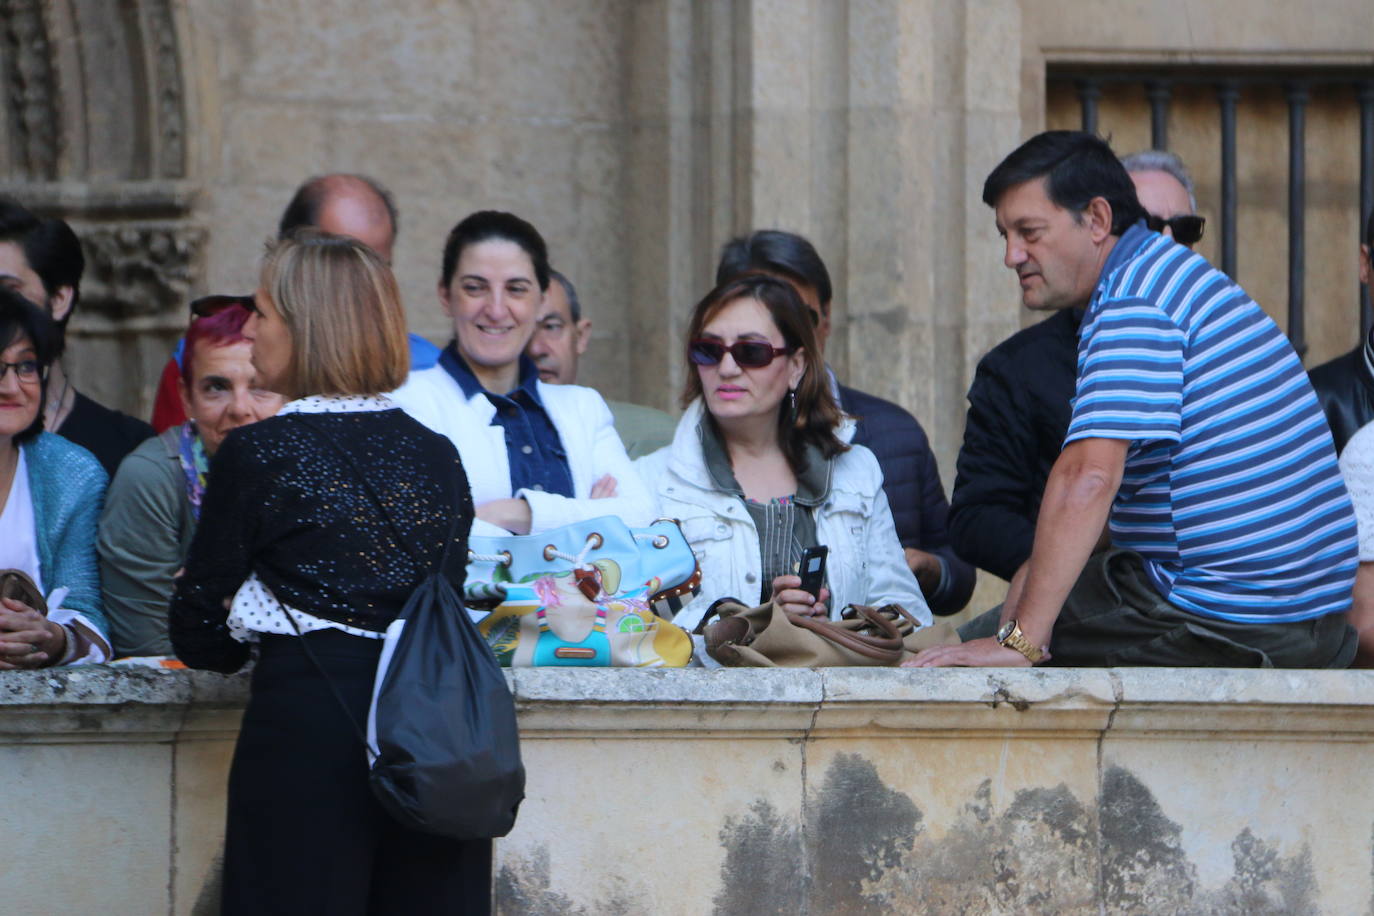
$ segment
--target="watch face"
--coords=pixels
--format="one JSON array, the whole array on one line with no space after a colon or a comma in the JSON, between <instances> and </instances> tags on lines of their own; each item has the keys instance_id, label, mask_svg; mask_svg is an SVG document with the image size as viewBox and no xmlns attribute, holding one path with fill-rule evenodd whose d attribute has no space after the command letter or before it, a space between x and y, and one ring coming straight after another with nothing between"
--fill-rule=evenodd
<instances>
[{"instance_id":1,"label":"watch face","mask_svg":"<svg viewBox=\"0 0 1374 916\"><path fill-rule=\"evenodd\" d=\"M1016 628L1016 621L1008 621L1001 626L998 630L995 637L998 642L1003 642L1010 637Z\"/></svg>"}]
</instances>

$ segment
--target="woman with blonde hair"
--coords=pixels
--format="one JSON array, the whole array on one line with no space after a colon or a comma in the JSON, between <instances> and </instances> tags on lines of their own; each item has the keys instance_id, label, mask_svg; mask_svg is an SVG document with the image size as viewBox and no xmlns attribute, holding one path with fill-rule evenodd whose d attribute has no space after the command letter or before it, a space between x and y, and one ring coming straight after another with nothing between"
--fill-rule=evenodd
<instances>
[{"instance_id":1,"label":"woman with blonde hair","mask_svg":"<svg viewBox=\"0 0 1374 916\"><path fill-rule=\"evenodd\" d=\"M385 629L452 540L446 575L461 589L472 506L461 461L452 444L404 414L384 395L404 381L408 365L404 316L393 275L375 253L355 240L311 231L274 243L265 258L253 316L244 328L260 383L290 399L276 416L229 432L214 456L198 528L172 603L169 629L174 649L188 665L230 673L243 665L257 642L259 657L230 775L223 897L224 914L485 912L489 911L490 841L454 841L405 829L388 817L369 792L364 746L356 726L365 720Z\"/></svg>"}]
</instances>

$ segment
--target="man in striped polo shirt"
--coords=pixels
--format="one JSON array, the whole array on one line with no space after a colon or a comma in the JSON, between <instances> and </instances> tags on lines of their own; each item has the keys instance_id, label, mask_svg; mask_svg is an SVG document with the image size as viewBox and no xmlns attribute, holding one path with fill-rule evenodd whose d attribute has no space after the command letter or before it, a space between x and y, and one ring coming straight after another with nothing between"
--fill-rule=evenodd
<instances>
[{"instance_id":1,"label":"man in striped polo shirt","mask_svg":"<svg viewBox=\"0 0 1374 916\"><path fill-rule=\"evenodd\" d=\"M1036 135L1007 157L988 177L982 193L1006 242L1005 264L1018 274L1024 304L1031 309L1086 308L1080 333L1076 392L1066 444L1047 481L1030 560L1012 582L994 636L924 651L913 664L1019 666L1045 659L1061 665L1124 665L1346 667L1354 656L1355 635L1346 620L1357 561L1354 515L1338 470L1331 436L1300 361L1277 326L1238 286L1199 255L1148 229L1130 177L1105 142L1087 133L1056 131Z\"/></svg>"}]
</instances>

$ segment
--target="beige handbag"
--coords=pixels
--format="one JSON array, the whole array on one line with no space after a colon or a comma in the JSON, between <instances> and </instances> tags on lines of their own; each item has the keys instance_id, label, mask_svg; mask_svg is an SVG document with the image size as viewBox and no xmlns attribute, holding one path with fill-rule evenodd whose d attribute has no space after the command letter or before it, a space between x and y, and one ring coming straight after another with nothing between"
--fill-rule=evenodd
<instances>
[{"instance_id":1,"label":"beige handbag","mask_svg":"<svg viewBox=\"0 0 1374 916\"><path fill-rule=\"evenodd\" d=\"M8 598L19 601L45 616L48 612L46 601L33 579L23 571L15 569L0 570L0 598Z\"/></svg>"},{"instance_id":2,"label":"beige handbag","mask_svg":"<svg viewBox=\"0 0 1374 916\"><path fill-rule=\"evenodd\" d=\"M789 613L769 603L752 608L727 600L718 601L708 613L720 617L703 628L706 652L726 667L786 667L895 666L924 648L961 643L955 628L946 622L924 628L901 605L891 604L878 608L855 605L846 606L840 621Z\"/></svg>"}]
</instances>

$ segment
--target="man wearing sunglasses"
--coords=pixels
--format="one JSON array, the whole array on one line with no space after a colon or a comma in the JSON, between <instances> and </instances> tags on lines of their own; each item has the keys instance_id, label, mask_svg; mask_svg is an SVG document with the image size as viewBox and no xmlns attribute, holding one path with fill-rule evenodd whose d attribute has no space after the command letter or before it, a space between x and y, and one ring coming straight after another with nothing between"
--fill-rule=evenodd
<instances>
[{"instance_id":1,"label":"man wearing sunglasses","mask_svg":"<svg viewBox=\"0 0 1374 916\"><path fill-rule=\"evenodd\" d=\"M1060 452L1068 428L1075 383L1079 327L1083 312L1082 308L1056 310L1051 317L1017 333L995 347L980 361L967 396L969 405L950 509L950 530L954 548L975 565L1009 581L1029 558L1042 494L1051 469ZM1134 184L1148 227L1190 248L1201 238L1205 219L1197 214L1192 179L1179 157L1169 152L1149 149L1121 159Z\"/></svg>"},{"instance_id":2,"label":"man wearing sunglasses","mask_svg":"<svg viewBox=\"0 0 1374 916\"><path fill-rule=\"evenodd\" d=\"M967 643L922 651L914 666L1023 666L1027 665L1341 668L1351 664L1358 642L1348 618L1357 562L1356 524L1325 422L1297 355L1278 326L1244 291L1200 256L1150 230L1130 177L1104 140L1083 131L1048 131L1026 141L990 172L981 195L994 214L1004 265L1015 272L1024 306L1039 310L1084 309L1069 430L1044 488L1030 559L1013 579L1004 605L960 629Z\"/></svg>"},{"instance_id":3,"label":"man wearing sunglasses","mask_svg":"<svg viewBox=\"0 0 1374 916\"><path fill-rule=\"evenodd\" d=\"M1146 225L1152 230L1168 236L1178 243L1191 248L1203 237L1205 218L1197 215L1193 180L1179 157L1171 152L1160 150L1147 150L1122 157L1122 162L1133 182L1140 203L1146 212Z\"/></svg>"},{"instance_id":4,"label":"man wearing sunglasses","mask_svg":"<svg viewBox=\"0 0 1374 916\"><path fill-rule=\"evenodd\" d=\"M1351 351L1311 370L1310 377L1331 429L1338 454L1342 452L1350 438L1363 426L1374 421L1374 327L1369 334ZM1359 276L1361 284L1368 286L1374 278L1374 210L1370 210L1364 228L1364 240L1359 251Z\"/></svg>"},{"instance_id":5,"label":"man wearing sunglasses","mask_svg":"<svg viewBox=\"0 0 1374 916\"><path fill-rule=\"evenodd\" d=\"M904 549L906 559L933 614L952 615L966 606L975 584L975 571L951 546L946 525L948 507L935 458L923 429L910 413L896 404L840 384L828 366L831 388L842 410L857 418L852 441L871 450L879 462L898 537ZM822 352L832 327L832 285L828 271L812 243L798 234L777 230L760 230L732 239L723 247L716 275L718 285L739 274L756 270L790 282L810 311ZM735 353L736 364L755 357L764 366L773 356L760 351L756 354Z\"/></svg>"}]
</instances>

